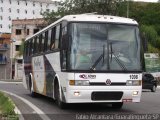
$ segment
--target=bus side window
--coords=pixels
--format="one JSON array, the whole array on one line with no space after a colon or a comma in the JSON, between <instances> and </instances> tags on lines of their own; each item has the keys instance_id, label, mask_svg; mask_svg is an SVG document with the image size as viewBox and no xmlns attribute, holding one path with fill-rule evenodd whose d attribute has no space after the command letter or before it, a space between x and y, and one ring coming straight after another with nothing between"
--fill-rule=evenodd
<instances>
[{"instance_id":1,"label":"bus side window","mask_svg":"<svg viewBox=\"0 0 160 120\"><path fill-rule=\"evenodd\" d=\"M39 36L37 36L37 40L36 49L36 53L39 53L40 51L40 41Z\"/></svg>"},{"instance_id":2,"label":"bus side window","mask_svg":"<svg viewBox=\"0 0 160 120\"><path fill-rule=\"evenodd\" d=\"M45 32L45 33L44 46L44 51L47 51L48 49L47 45L48 43L48 31Z\"/></svg>"},{"instance_id":3,"label":"bus side window","mask_svg":"<svg viewBox=\"0 0 160 120\"><path fill-rule=\"evenodd\" d=\"M39 54L42 50L42 34L40 34L39 37Z\"/></svg>"},{"instance_id":4,"label":"bus side window","mask_svg":"<svg viewBox=\"0 0 160 120\"><path fill-rule=\"evenodd\" d=\"M48 34L47 49L48 50L50 50L51 46L50 48L51 43L52 31L52 29L49 29Z\"/></svg>"},{"instance_id":5,"label":"bus side window","mask_svg":"<svg viewBox=\"0 0 160 120\"><path fill-rule=\"evenodd\" d=\"M31 40L29 40L28 43L28 56L32 55L31 54Z\"/></svg>"},{"instance_id":6,"label":"bus side window","mask_svg":"<svg viewBox=\"0 0 160 120\"><path fill-rule=\"evenodd\" d=\"M35 54L34 53L34 43L35 39L33 38L31 42L31 55Z\"/></svg>"},{"instance_id":7,"label":"bus side window","mask_svg":"<svg viewBox=\"0 0 160 120\"><path fill-rule=\"evenodd\" d=\"M26 52L27 46L26 42L24 42L24 56L26 56Z\"/></svg>"},{"instance_id":8,"label":"bus side window","mask_svg":"<svg viewBox=\"0 0 160 120\"><path fill-rule=\"evenodd\" d=\"M34 37L34 47L33 52L34 54L37 53L37 37Z\"/></svg>"},{"instance_id":9,"label":"bus side window","mask_svg":"<svg viewBox=\"0 0 160 120\"><path fill-rule=\"evenodd\" d=\"M56 29L55 42L55 49L59 48L60 33L61 32L60 28L60 25L58 25L57 27L56 25Z\"/></svg>"},{"instance_id":10,"label":"bus side window","mask_svg":"<svg viewBox=\"0 0 160 120\"><path fill-rule=\"evenodd\" d=\"M44 52L45 50L45 42L44 44L45 40L45 33L42 33L42 37L41 48L41 52Z\"/></svg>"},{"instance_id":11,"label":"bus side window","mask_svg":"<svg viewBox=\"0 0 160 120\"><path fill-rule=\"evenodd\" d=\"M53 29L52 27L51 37L51 41L50 48L52 51L55 47L55 39L56 27L55 27Z\"/></svg>"},{"instance_id":12,"label":"bus side window","mask_svg":"<svg viewBox=\"0 0 160 120\"><path fill-rule=\"evenodd\" d=\"M63 71L64 70L66 70L67 64L66 65L67 60L66 55L67 57L67 52L68 51L64 50L62 52L62 63L61 63ZM67 31L67 27L65 25L62 29L62 40L64 36L65 37L66 37Z\"/></svg>"}]
</instances>

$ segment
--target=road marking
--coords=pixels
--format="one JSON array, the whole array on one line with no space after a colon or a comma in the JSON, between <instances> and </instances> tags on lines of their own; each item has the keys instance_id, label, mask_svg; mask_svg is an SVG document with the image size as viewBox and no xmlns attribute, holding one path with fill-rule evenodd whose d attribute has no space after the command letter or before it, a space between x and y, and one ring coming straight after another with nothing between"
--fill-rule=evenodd
<instances>
[{"instance_id":1,"label":"road marking","mask_svg":"<svg viewBox=\"0 0 160 120\"><path fill-rule=\"evenodd\" d=\"M16 105L15 104L15 109L14 110L16 114L18 114L20 120L25 120L22 114L19 109L18 109Z\"/></svg>"},{"instance_id":2,"label":"road marking","mask_svg":"<svg viewBox=\"0 0 160 120\"><path fill-rule=\"evenodd\" d=\"M13 96L14 96L20 99L21 100L33 109L43 120L52 120L46 115L45 114L45 113L36 106L29 101L13 93L6 91L1 90L1 91Z\"/></svg>"}]
</instances>

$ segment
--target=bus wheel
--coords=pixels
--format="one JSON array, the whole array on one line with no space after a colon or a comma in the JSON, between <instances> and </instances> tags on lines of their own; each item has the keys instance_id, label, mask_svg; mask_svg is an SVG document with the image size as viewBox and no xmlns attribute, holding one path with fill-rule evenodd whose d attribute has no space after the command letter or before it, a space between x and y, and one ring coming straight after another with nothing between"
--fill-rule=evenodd
<instances>
[{"instance_id":1,"label":"bus wheel","mask_svg":"<svg viewBox=\"0 0 160 120\"><path fill-rule=\"evenodd\" d=\"M112 108L119 109L121 109L123 105L123 102L114 102L116 103L112 103Z\"/></svg>"},{"instance_id":2,"label":"bus wheel","mask_svg":"<svg viewBox=\"0 0 160 120\"><path fill-rule=\"evenodd\" d=\"M65 103L61 101L60 92L59 85L58 82L55 86L55 96L57 105L62 109L66 108L66 103Z\"/></svg>"},{"instance_id":3,"label":"bus wheel","mask_svg":"<svg viewBox=\"0 0 160 120\"><path fill-rule=\"evenodd\" d=\"M31 79L29 81L29 86L30 94L32 97L36 97L38 95L33 91L32 86L33 85Z\"/></svg>"}]
</instances>

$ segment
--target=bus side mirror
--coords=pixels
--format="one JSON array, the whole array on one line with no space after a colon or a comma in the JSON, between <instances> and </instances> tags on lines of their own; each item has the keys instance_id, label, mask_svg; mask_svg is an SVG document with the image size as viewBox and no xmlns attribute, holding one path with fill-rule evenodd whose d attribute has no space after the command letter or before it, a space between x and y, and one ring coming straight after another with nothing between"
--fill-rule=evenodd
<instances>
[{"instance_id":1,"label":"bus side mirror","mask_svg":"<svg viewBox=\"0 0 160 120\"><path fill-rule=\"evenodd\" d=\"M69 42L69 39L68 34L67 36L66 34L62 36L62 40L61 47L62 50L67 50L68 48L69 43L68 45Z\"/></svg>"}]
</instances>

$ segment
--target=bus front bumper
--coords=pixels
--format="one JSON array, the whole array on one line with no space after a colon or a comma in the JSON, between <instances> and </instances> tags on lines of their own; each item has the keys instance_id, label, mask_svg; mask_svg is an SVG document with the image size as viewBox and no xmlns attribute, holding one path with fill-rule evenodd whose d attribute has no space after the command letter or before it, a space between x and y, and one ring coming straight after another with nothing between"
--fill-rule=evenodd
<instances>
[{"instance_id":1,"label":"bus front bumper","mask_svg":"<svg viewBox=\"0 0 160 120\"><path fill-rule=\"evenodd\" d=\"M68 91L66 95L66 103L103 103L120 102L140 102L142 87L140 86L134 86L112 87L94 86L96 87L84 86L79 87L81 86L76 86L74 87L70 87L70 89L68 89Z\"/></svg>"}]
</instances>

